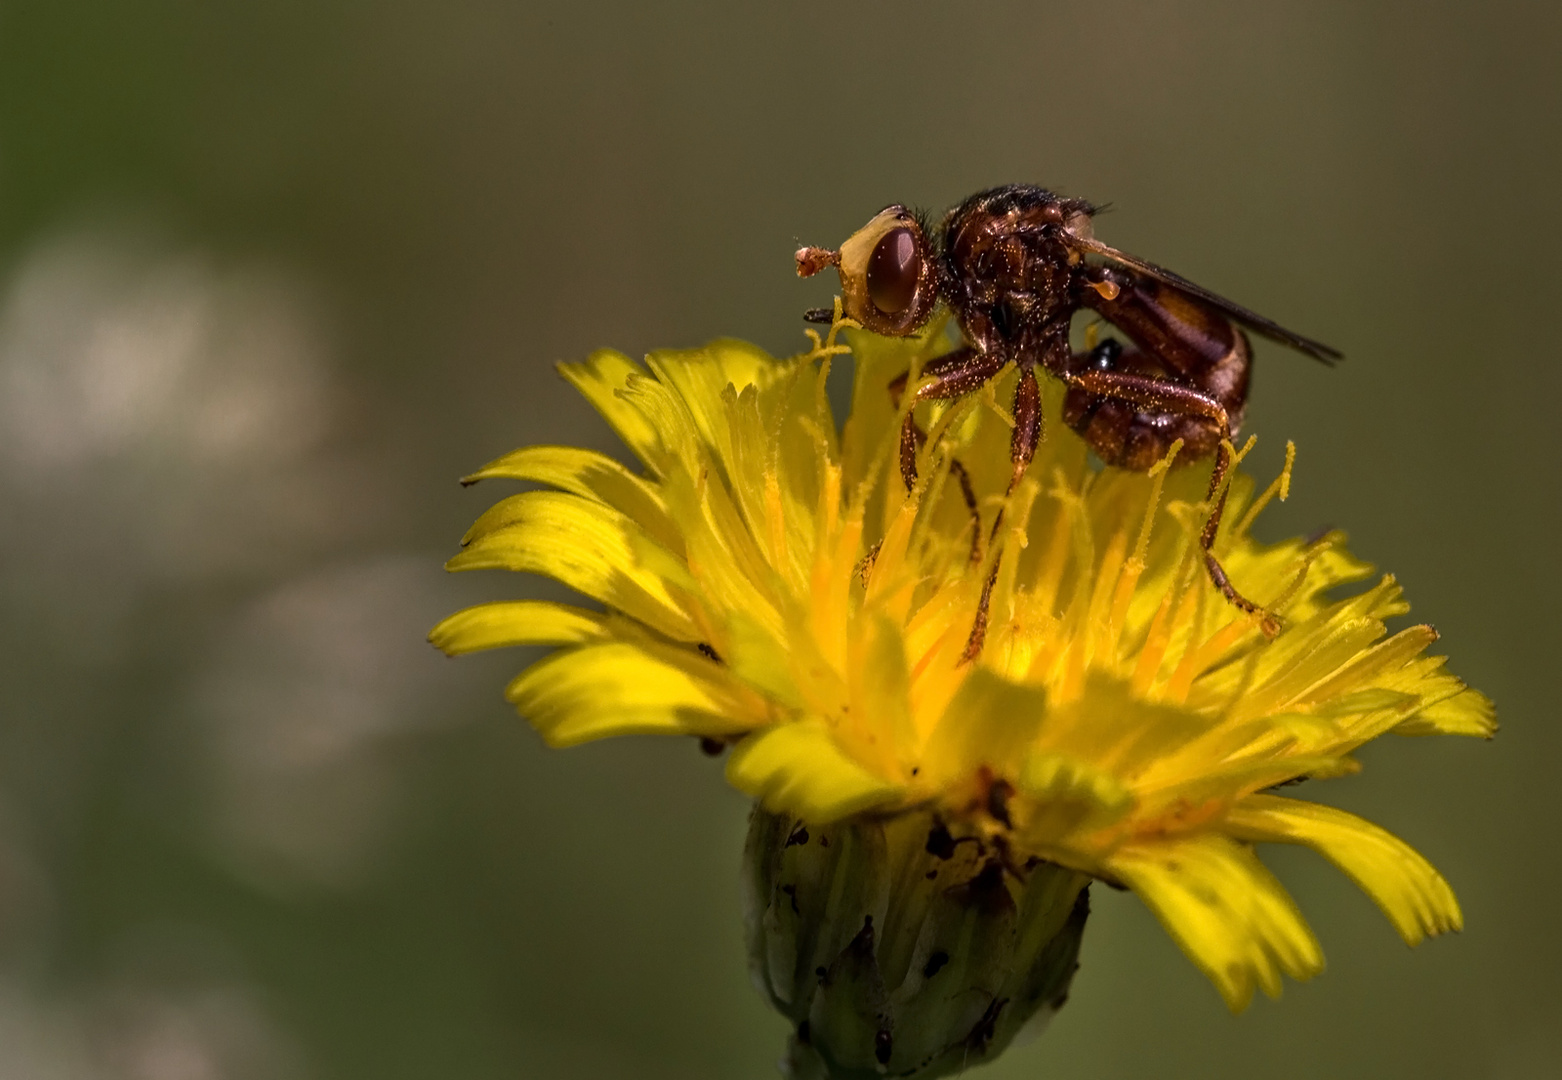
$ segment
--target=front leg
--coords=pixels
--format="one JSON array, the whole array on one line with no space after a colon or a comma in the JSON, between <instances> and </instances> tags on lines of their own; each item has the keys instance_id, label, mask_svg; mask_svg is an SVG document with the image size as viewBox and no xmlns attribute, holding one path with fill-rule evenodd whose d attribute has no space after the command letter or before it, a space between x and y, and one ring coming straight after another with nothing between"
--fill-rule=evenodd
<instances>
[{"instance_id":1,"label":"front leg","mask_svg":"<svg viewBox=\"0 0 1562 1080\"><path fill-rule=\"evenodd\" d=\"M1040 442L1043 428L1040 391L1033 362L1022 362L1014 400L1014 426L1011 436L1011 461L1012 471L1008 491L1011 496L1024 476ZM994 560L980 595L975 618L961 657L962 664L972 662L980 655L988 626L990 602L998 573L998 561ZM992 541L997 544L1004 517L1004 508L1000 507L992 526Z\"/></svg>"},{"instance_id":2,"label":"front leg","mask_svg":"<svg viewBox=\"0 0 1562 1080\"><path fill-rule=\"evenodd\" d=\"M974 391L998 374L1008 361L999 354L981 352L970 346L965 346L929 363L922 373L934 380L924 383L915 390L913 401L902 422L899 445L900 467L903 480L908 491L914 487L917 478L916 455L924 435L916 425L914 417L915 405L924 401L956 399ZM888 388L898 408L910 373L894 380Z\"/></svg>"},{"instance_id":3,"label":"front leg","mask_svg":"<svg viewBox=\"0 0 1562 1080\"><path fill-rule=\"evenodd\" d=\"M1015 393L1013 410L1014 426L1011 436L1011 479L1008 489L1010 495L1016 489L1033 458L1042 436L1043 425L1040 393L1033 363L1023 363Z\"/></svg>"}]
</instances>

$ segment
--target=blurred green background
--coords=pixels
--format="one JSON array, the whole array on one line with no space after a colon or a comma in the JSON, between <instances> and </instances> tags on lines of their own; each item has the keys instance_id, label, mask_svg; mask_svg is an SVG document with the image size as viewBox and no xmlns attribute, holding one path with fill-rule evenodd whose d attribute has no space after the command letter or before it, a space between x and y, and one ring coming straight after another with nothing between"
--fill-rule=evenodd
<instances>
[{"instance_id":1,"label":"blurred green background","mask_svg":"<svg viewBox=\"0 0 1562 1080\"><path fill-rule=\"evenodd\" d=\"M627 741L550 753L500 699L518 654L443 662L422 640L437 617L466 603L543 587L512 578L444 577L439 564L495 490L462 491L454 478L518 444L611 439L550 366L604 344L632 352L738 334L784 354L803 344L798 314L831 294L791 274L796 242L835 244L890 200L940 208L990 184L1029 180L1115 205L1097 233L1346 351L1334 372L1261 345L1250 417L1261 474L1276 468L1286 438L1301 446L1294 497L1265 520L1270 536L1340 524L1362 554L1395 571L1465 677L1497 699L1504 729L1497 742L1391 740L1325 794L1416 843L1456 885L1469 928L1411 952L1346 879L1306 853L1268 853L1325 944L1328 973L1235 1019L1135 899L1099 889L1072 1001L1048 1033L982 1076L1544 1077L1562 1074L1562 922L1559 918L1558 567L1557 333L1562 16L1555 4L1184 3L756 6L289 0L258 3L0 1L0 1079L771 1077L785 1031L747 985L736 876L746 805L688 742Z\"/></svg>"}]
</instances>

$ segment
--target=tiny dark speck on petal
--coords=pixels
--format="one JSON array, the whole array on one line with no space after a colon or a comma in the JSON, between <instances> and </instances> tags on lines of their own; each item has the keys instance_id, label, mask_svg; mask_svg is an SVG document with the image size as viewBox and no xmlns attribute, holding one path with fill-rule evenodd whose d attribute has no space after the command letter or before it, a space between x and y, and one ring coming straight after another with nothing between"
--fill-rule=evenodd
<instances>
[{"instance_id":1,"label":"tiny dark speck on petal","mask_svg":"<svg viewBox=\"0 0 1562 1080\"><path fill-rule=\"evenodd\" d=\"M955 847L955 842L948 830L942 823L938 823L930 831L925 847L926 852L940 859L946 860L952 857Z\"/></svg>"},{"instance_id":2,"label":"tiny dark speck on petal","mask_svg":"<svg viewBox=\"0 0 1562 1080\"><path fill-rule=\"evenodd\" d=\"M875 1057L879 1064L887 1065L893 1053L893 1044L892 1033L886 1029L879 1029L875 1036Z\"/></svg>"},{"instance_id":3,"label":"tiny dark speck on petal","mask_svg":"<svg viewBox=\"0 0 1562 1080\"><path fill-rule=\"evenodd\" d=\"M949 962L949 954L943 950L935 950L929 957L923 969L923 978L931 978Z\"/></svg>"}]
</instances>

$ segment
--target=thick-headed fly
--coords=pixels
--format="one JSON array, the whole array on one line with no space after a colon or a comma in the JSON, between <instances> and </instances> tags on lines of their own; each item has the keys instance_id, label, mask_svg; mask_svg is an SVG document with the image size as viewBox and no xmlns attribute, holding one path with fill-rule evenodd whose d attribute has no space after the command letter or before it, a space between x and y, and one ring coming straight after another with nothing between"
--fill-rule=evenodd
<instances>
[{"instance_id":1,"label":"thick-headed fly","mask_svg":"<svg viewBox=\"0 0 1562 1080\"><path fill-rule=\"evenodd\" d=\"M1279 623L1236 590L1211 550L1223 513L1232 439L1241 425L1248 389L1251 352L1245 328L1330 364L1341 358L1339 351L1294 333L1161 267L1107 246L1092 237L1093 204L1033 186L1012 185L979 192L948 212L936 230L900 204L884 209L836 250L805 247L796 252L797 273L805 278L833 265L840 272L844 313L875 334L909 336L926 323L940 299L950 308L966 344L924 366L914 401L948 400L974 392L1013 363L1019 372L1013 408L1011 491L1023 476L1042 436L1038 367L1067 384L1063 417L1107 465L1145 471L1165 456L1174 440L1183 440L1180 463L1215 457L1208 493L1211 509L1200 536L1206 568L1213 583L1235 607L1260 616L1266 633L1274 633ZM1110 338L1081 353L1070 347L1070 320L1085 309L1121 330L1128 344ZM921 431L909 410L900 435L900 469L908 490L915 482ZM967 654L979 653L986 620L985 602ZM906 389L906 375L889 386L898 403ZM829 321L831 312L810 311L810 321Z\"/></svg>"}]
</instances>

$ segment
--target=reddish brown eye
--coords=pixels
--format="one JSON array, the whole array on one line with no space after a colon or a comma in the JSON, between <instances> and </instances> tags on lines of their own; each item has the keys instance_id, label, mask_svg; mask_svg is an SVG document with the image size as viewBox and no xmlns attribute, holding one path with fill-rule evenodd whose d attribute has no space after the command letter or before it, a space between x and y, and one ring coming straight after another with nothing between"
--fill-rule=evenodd
<instances>
[{"instance_id":1,"label":"reddish brown eye","mask_svg":"<svg viewBox=\"0 0 1562 1080\"><path fill-rule=\"evenodd\" d=\"M919 270L916 238L910 228L896 228L884 235L876 245L869 260L866 272L866 282L869 299L878 310L887 315L897 315L910 308L914 300L919 279Z\"/></svg>"}]
</instances>

